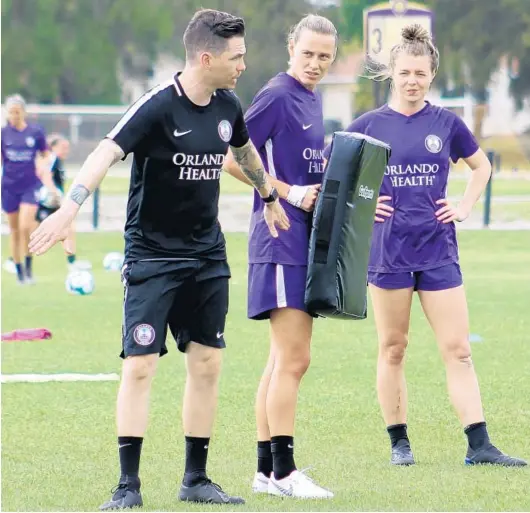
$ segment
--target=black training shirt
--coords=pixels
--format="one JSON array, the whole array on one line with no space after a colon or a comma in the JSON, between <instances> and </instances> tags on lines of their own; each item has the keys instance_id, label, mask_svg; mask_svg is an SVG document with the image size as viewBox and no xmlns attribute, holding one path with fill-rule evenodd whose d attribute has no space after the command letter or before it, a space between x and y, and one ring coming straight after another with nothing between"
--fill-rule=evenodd
<instances>
[{"instance_id":1,"label":"black training shirt","mask_svg":"<svg viewBox=\"0 0 530 513\"><path fill-rule=\"evenodd\" d=\"M134 153L125 226L125 254L127 262L142 259L201 258L221 260L226 259L225 242L218 220L218 208L220 173L229 146L240 147L246 144L249 138L240 103L235 94L228 90L217 90L207 106L197 106L188 99L177 77L161 84L146 93L132 105L113 129L107 136L119 145L125 154Z\"/></svg>"}]
</instances>

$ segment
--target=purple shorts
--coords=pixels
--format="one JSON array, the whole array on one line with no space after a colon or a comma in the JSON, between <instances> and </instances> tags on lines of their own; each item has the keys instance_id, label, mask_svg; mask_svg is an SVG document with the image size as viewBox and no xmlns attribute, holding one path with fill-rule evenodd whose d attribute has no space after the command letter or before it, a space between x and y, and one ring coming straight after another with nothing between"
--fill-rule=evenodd
<instances>
[{"instance_id":1,"label":"purple shorts","mask_svg":"<svg viewBox=\"0 0 530 513\"><path fill-rule=\"evenodd\" d=\"M459 264L453 263L440 267L423 271L409 272L388 273L368 272L368 282L382 289L403 289L412 287L416 290L427 291L435 291L444 290L457 287L463 284L462 275Z\"/></svg>"},{"instance_id":2,"label":"purple shorts","mask_svg":"<svg viewBox=\"0 0 530 513\"><path fill-rule=\"evenodd\" d=\"M248 318L258 320L269 319L271 310L287 307L307 311L304 301L307 271L307 266L286 265L271 263L261 263L257 264L249 264L248 283Z\"/></svg>"},{"instance_id":3,"label":"purple shorts","mask_svg":"<svg viewBox=\"0 0 530 513\"><path fill-rule=\"evenodd\" d=\"M32 205L37 205L38 203L37 194L38 188L37 184L32 186L22 191L14 191L5 186L2 186L1 197L2 210L6 213L10 214L18 211L22 203Z\"/></svg>"}]
</instances>

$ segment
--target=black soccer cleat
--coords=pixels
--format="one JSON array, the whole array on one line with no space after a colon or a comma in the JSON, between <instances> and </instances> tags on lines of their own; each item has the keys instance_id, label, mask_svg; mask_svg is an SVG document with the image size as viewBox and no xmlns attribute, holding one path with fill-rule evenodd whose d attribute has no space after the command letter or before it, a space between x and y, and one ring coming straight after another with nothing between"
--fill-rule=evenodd
<instances>
[{"instance_id":1,"label":"black soccer cleat","mask_svg":"<svg viewBox=\"0 0 530 513\"><path fill-rule=\"evenodd\" d=\"M219 485L214 483L209 479L205 479L192 486L186 486L182 483L179 494L178 500L190 502L214 504L245 504L245 500L243 498L226 494Z\"/></svg>"},{"instance_id":2,"label":"black soccer cleat","mask_svg":"<svg viewBox=\"0 0 530 513\"><path fill-rule=\"evenodd\" d=\"M527 462L522 459L513 457L506 455L494 446L492 444L488 444L478 450L474 450L469 447L465 459L465 464L470 465L489 464L509 467L519 467L526 466Z\"/></svg>"},{"instance_id":3,"label":"black soccer cleat","mask_svg":"<svg viewBox=\"0 0 530 513\"><path fill-rule=\"evenodd\" d=\"M410 444L407 440L399 440L396 445L392 448L391 461L390 461L392 465L403 466L407 466L414 465L415 463L414 457L411 449Z\"/></svg>"},{"instance_id":4,"label":"black soccer cleat","mask_svg":"<svg viewBox=\"0 0 530 513\"><path fill-rule=\"evenodd\" d=\"M139 485L135 485L131 486L131 483L124 482L120 482L112 491L113 494L111 499L99 507L100 511L111 510L122 510L126 509L139 508L143 506L143 502L141 494L139 490Z\"/></svg>"}]
</instances>

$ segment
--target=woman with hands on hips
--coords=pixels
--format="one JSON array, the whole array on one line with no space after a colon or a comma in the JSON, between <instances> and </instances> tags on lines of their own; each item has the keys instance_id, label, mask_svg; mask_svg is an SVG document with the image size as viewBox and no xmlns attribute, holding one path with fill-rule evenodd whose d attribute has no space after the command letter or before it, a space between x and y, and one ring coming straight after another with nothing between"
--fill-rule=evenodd
<instances>
[{"instance_id":1,"label":"woman with hands on hips","mask_svg":"<svg viewBox=\"0 0 530 513\"><path fill-rule=\"evenodd\" d=\"M389 67L379 66L372 71L371 79L392 81L392 96L389 103L356 119L346 130L369 135L391 145L391 152L377 204L368 273L368 279L379 343L377 370L377 387L378 397L391 442L391 464L412 466L415 462L407 432L407 391L404 370L404 358L407 345L413 291L417 291L425 314L434 332L445 365L449 395L468 439L466 464L488 463L504 466L526 466L523 460L505 455L491 444L486 427L478 382L471 357L467 301L458 259L458 251L454 221L464 221L484 190L491 174L491 165L469 129L457 115L446 109L432 105L424 99L438 70L439 54L427 31L417 24L403 28L401 42L392 48ZM450 159L455 162L462 158L472 171L464 196L457 206L446 198ZM329 146L325 151L325 157L329 159Z\"/></svg>"}]
</instances>

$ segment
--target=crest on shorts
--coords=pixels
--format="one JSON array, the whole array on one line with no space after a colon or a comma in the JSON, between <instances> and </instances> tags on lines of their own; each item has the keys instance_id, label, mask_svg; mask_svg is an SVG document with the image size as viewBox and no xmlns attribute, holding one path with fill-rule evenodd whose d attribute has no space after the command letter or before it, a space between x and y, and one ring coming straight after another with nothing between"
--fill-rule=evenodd
<instances>
[{"instance_id":1,"label":"crest on shorts","mask_svg":"<svg viewBox=\"0 0 530 513\"><path fill-rule=\"evenodd\" d=\"M34 147L35 143L35 139L33 137L29 136L28 135L25 140L27 146L31 148Z\"/></svg>"},{"instance_id":2,"label":"crest on shorts","mask_svg":"<svg viewBox=\"0 0 530 513\"><path fill-rule=\"evenodd\" d=\"M136 343L142 346L149 346L154 342L155 338L155 330L151 325L147 324L141 324L135 327L134 334L134 339Z\"/></svg>"},{"instance_id":3,"label":"crest on shorts","mask_svg":"<svg viewBox=\"0 0 530 513\"><path fill-rule=\"evenodd\" d=\"M218 132L220 137L224 142L228 142L231 140L232 134L232 128L230 124L227 120L221 120L218 126Z\"/></svg>"},{"instance_id":4,"label":"crest on shorts","mask_svg":"<svg viewBox=\"0 0 530 513\"><path fill-rule=\"evenodd\" d=\"M442 142L441 140L438 136L431 134L426 137L425 142L425 146L428 151L432 153L438 153L441 151L442 147Z\"/></svg>"}]
</instances>

